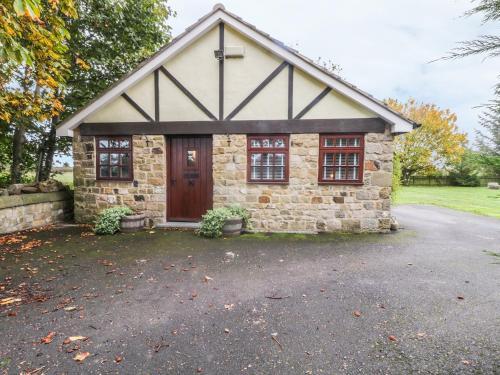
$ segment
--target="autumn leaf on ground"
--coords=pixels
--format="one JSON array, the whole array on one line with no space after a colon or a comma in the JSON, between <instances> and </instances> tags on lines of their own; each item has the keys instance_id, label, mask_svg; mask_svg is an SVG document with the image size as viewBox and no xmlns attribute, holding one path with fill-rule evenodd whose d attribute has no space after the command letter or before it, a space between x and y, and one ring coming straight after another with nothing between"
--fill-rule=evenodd
<instances>
[{"instance_id":1,"label":"autumn leaf on ground","mask_svg":"<svg viewBox=\"0 0 500 375\"><path fill-rule=\"evenodd\" d=\"M57 332L50 332L48 335L40 340L41 343L48 344L52 342L54 337L55 337L56 333Z\"/></svg>"},{"instance_id":2,"label":"autumn leaf on ground","mask_svg":"<svg viewBox=\"0 0 500 375\"><path fill-rule=\"evenodd\" d=\"M73 342L75 341L82 340L84 341L88 339L88 337L82 336L72 336L68 337L69 342Z\"/></svg>"},{"instance_id":3,"label":"autumn leaf on ground","mask_svg":"<svg viewBox=\"0 0 500 375\"><path fill-rule=\"evenodd\" d=\"M67 306L69 307L65 307L64 310L69 312L72 311L76 310L78 308L75 306Z\"/></svg>"},{"instance_id":4,"label":"autumn leaf on ground","mask_svg":"<svg viewBox=\"0 0 500 375\"><path fill-rule=\"evenodd\" d=\"M354 311L353 314L355 317L360 317L361 316L361 312L359 311Z\"/></svg>"},{"instance_id":5,"label":"autumn leaf on ground","mask_svg":"<svg viewBox=\"0 0 500 375\"><path fill-rule=\"evenodd\" d=\"M393 335L389 335L388 338L390 341L397 341L397 338Z\"/></svg>"},{"instance_id":6,"label":"autumn leaf on ground","mask_svg":"<svg viewBox=\"0 0 500 375\"><path fill-rule=\"evenodd\" d=\"M213 278L206 275L204 277L204 282L208 283L208 282L213 280Z\"/></svg>"},{"instance_id":7,"label":"autumn leaf on ground","mask_svg":"<svg viewBox=\"0 0 500 375\"><path fill-rule=\"evenodd\" d=\"M231 310L233 309L235 305L233 304L225 304L224 307L226 310Z\"/></svg>"},{"instance_id":8,"label":"autumn leaf on ground","mask_svg":"<svg viewBox=\"0 0 500 375\"><path fill-rule=\"evenodd\" d=\"M115 355L115 361L116 363L120 363L123 359L122 357L117 355L116 357Z\"/></svg>"},{"instance_id":9,"label":"autumn leaf on ground","mask_svg":"<svg viewBox=\"0 0 500 375\"><path fill-rule=\"evenodd\" d=\"M9 298L5 298L1 300L0 301L0 305L6 305L18 302L21 302L22 300L21 298L7 297Z\"/></svg>"},{"instance_id":10,"label":"autumn leaf on ground","mask_svg":"<svg viewBox=\"0 0 500 375\"><path fill-rule=\"evenodd\" d=\"M90 354L89 352L82 352L77 354L72 358L76 361L79 362L83 362Z\"/></svg>"}]
</instances>

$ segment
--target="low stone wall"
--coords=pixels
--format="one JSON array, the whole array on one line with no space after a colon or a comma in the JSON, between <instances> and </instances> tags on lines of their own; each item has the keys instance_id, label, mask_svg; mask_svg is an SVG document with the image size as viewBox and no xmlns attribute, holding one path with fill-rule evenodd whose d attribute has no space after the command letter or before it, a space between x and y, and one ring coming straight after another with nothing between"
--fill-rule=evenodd
<instances>
[{"instance_id":1,"label":"low stone wall","mask_svg":"<svg viewBox=\"0 0 500 375\"><path fill-rule=\"evenodd\" d=\"M27 194L23 195L5 196L0 197L0 234L3 234L43 226L70 219L73 214L73 196L71 192L63 191L62 192Z\"/></svg>"}]
</instances>

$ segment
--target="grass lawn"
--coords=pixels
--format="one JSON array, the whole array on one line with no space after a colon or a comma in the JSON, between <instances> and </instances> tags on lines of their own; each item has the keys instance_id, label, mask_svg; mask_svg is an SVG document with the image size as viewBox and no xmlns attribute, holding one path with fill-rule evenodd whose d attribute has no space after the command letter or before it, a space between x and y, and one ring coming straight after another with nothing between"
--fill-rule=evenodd
<instances>
[{"instance_id":1,"label":"grass lawn","mask_svg":"<svg viewBox=\"0 0 500 375\"><path fill-rule=\"evenodd\" d=\"M435 205L492 217L500 218L500 191L488 189L485 187L453 187L449 186L445 187L410 186L408 187L403 187L396 197L394 204L424 204Z\"/></svg>"},{"instance_id":2,"label":"grass lawn","mask_svg":"<svg viewBox=\"0 0 500 375\"><path fill-rule=\"evenodd\" d=\"M71 189L72 187L73 189L73 172L64 172L59 174L59 173L54 175L54 179L59 181L61 182L65 185L69 185Z\"/></svg>"}]
</instances>

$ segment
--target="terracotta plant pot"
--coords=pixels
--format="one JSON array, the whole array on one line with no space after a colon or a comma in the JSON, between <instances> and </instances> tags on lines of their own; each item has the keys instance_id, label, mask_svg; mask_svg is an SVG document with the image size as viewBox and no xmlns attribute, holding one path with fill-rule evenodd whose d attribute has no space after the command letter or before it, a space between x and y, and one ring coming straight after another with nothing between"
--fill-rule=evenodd
<instances>
[{"instance_id":1,"label":"terracotta plant pot","mask_svg":"<svg viewBox=\"0 0 500 375\"><path fill-rule=\"evenodd\" d=\"M137 214L124 216L121 220L120 225L120 230L123 232L133 232L138 231L144 229L145 221L145 217L146 217L144 213L140 213L142 214Z\"/></svg>"},{"instance_id":2,"label":"terracotta plant pot","mask_svg":"<svg viewBox=\"0 0 500 375\"><path fill-rule=\"evenodd\" d=\"M241 234L242 226L242 219L239 217L233 217L226 220L224 225L222 229L223 231L223 235L226 236L237 236Z\"/></svg>"}]
</instances>

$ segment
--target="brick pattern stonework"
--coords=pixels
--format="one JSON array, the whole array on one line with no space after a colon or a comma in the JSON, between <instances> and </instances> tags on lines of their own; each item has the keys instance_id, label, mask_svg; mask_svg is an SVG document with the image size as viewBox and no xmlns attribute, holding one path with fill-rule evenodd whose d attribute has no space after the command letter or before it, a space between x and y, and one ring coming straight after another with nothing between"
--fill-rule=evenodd
<instances>
[{"instance_id":1,"label":"brick pattern stonework","mask_svg":"<svg viewBox=\"0 0 500 375\"><path fill-rule=\"evenodd\" d=\"M75 221L83 223L93 222L96 214L106 208L119 205L126 205L136 210L144 212L153 223L160 223L165 221L166 205L166 165L165 142L164 136L133 136L133 158L134 182L120 181L96 181L96 169L95 136L81 136L75 131L73 144L75 203Z\"/></svg>"},{"instance_id":2,"label":"brick pattern stonework","mask_svg":"<svg viewBox=\"0 0 500 375\"><path fill-rule=\"evenodd\" d=\"M247 184L247 135L228 135L217 135L213 135L213 153L214 207L237 204L251 211L253 228L258 231L289 232L358 231L388 231L390 227L390 201L392 170L392 147L393 137L388 130L385 134L369 133L365 135L365 161L364 182L363 186L318 185L319 134L294 134L290 136L290 170L289 183L285 185ZM132 182L108 181L96 181L95 158L95 137L80 136L74 132L75 218L78 222L91 222L99 211L109 207L124 204L146 213L153 223L163 223L166 219L166 159L165 138L161 136L133 136L134 176L137 186Z\"/></svg>"},{"instance_id":3,"label":"brick pattern stonework","mask_svg":"<svg viewBox=\"0 0 500 375\"><path fill-rule=\"evenodd\" d=\"M319 134L293 134L290 138L290 172L289 185L246 184L247 165L246 146L247 139L245 135L230 135L230 146L226 135L214 135L213 150L214 207L236 204L243 206L251 212L253 229L260 231L287 232L360 231L388 231L390 227L390 199L392 176L392 146L393 136L388 131L384 134L370 133L365 135L365 161L364 184L360 186L318 185L318 176Z\"/></svg>"}]
</instances>

